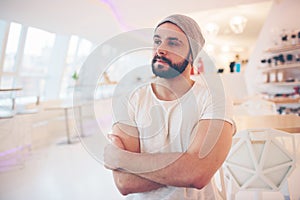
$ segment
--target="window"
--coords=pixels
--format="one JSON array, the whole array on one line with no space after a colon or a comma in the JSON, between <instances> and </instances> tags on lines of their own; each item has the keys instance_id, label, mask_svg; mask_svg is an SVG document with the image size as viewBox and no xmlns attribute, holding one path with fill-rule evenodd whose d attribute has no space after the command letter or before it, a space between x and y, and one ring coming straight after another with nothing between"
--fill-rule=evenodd
<instances>
[{"instance_id":1,"label":"window","mask_svg":"<svg viewBox=\"0 0 300 200\"><path fill-rule=\"evenodd\" d=\"M61 97L63 98L70 97L73 91L72 87L75 82L72 76L79 71L81 66L93 48L93 44L89 41L83 38L76 36L62 35L49 32L33 27L25 26L17 23L0 20L0 55L4 56L0 58L0 87L5 88L18 87L22 88L22 95L27 96L39 96L43 99L51 99Z\"/></svg>"},{"instance_id":2,"label":"window","mask_svg":"<svg viewBox=\"0 0 300 200\"><path fill-rule=\"evenodd\" d=\"M7 44L5 51L5 57L3 69L3 72L14 72L16 71L15 66L15 58L17 53L19 42L21 32L22 28L22 25L17 23L12 22L10 25L9 34Z\"/></svg>"},{"instance_id":3,"label":"window","mask_svg":"<svg viewBox=\"0 0 300 200\"><path fill-rule=\"evenodd\" d=\"M55 34L47 32L43 30L31 27L29 27L28 30L25 43L24 53L19 73L19 77L17 78L17 82L21 85L23 89L22 93L29 95L35 95L44 96L45 84L47 72L51 62L50 61L53 48L55 40Z\"/></svg>"},{"instance_id":4,"label":"window","mask_svg":"<svg viewBox=\"0 0 300 200\"><path fill-rule=\"evenodd\" d=\"M41 76L47 74L47 68L51 66L49 66L51 54L55 39L55 34L44 31L36 28L30 27L28 31L25 44L24 55L22 64L21 69L20 71L21 75L27 75L34 76L32 75Z\"/></svg>"},{"instance_id":5,"label":"window","mask_svg":"<svg viewBox=\"0 0 300 200\"><path fill-rule=\"evenodd\" d=\"M92 50L93 46L93 44L89 41L83 38L81 38L77 36L72 36L70 40L69 45L68 51L66 59L66 66L65 66L60 95L60 98L66 98L71 97L76 79L76 77L83 63Z\"/></svg>"}]
</instances>

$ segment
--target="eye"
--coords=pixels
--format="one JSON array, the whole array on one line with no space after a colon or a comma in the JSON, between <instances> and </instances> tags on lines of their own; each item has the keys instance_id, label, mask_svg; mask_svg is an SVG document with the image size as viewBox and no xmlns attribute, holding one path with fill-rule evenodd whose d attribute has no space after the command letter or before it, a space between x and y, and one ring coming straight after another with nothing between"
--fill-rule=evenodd
<instances>
[{"instance_id":1,"label":"eye","mask_svg":"<svg viewBox=\"0 0 300 200\"><path fill-rule=\"evenodd\" d=\"M161 40L159 39L154 39L154 45L157 46L161 44Z\"/></svg>"},{"instance_id":2,"label":"eye","mask_svg":"<svg viewBox=\"0 0 300 200\"><path fill-rule=\"evenodd\" d=\"M170 46L179 46L179 42L171 40L168 42L169 47Z\"/></svg>"}]
</instances>

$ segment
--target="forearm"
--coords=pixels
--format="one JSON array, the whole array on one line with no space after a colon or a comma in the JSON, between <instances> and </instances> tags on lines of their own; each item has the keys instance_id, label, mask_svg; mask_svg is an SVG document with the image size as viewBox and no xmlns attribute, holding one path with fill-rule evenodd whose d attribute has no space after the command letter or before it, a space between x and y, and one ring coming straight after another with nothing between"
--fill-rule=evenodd
<instances>
[{"instance_id":1,"label":"forearm","mask_svg":"<svg viewBox=\"0 0 300 200\"><path fill-rule=\"evenodd\" d=\"M200 189L210 182L210 180L225 160L231 147L232 135L232 125L221 120L216 120L212 121L208 120L200 121L197 130L197 134L186 152L182 153L161 153L163 154L155 153L156 154L142 153L138 154L124 151L116 151L115 157L117 166L124 169L132 172L142 177L161 184L182 187L192 187ZM205 149L205 156L201 156L202 149L204 151L202 147L207 145L208 143L211 147L208 153ZM204 135L209 135L209 139L204 139ZM207 140L211 141L212 140L217 142L208 142ZM203 141L205 145L201 145Z\"/></svg>"},{"instance_id":2,"label":"forearm","mask_svg":"<svg viewBox=\"0 0 300 200\"><path fill-rule=\"evenodd\" d=\"M188 153L179 154L178 152L173 154L166 154L162 156L167 159L171 157L177 157L177 159L172 162L164 166L160 166L157 170L148 171L143 173L136 173L141 177L163 184L173 186L180 187L184 187L201 188L207 184L210 179L208 175L209 175L208 171L207 171L205 166L200 166L198 161L199 157L195 158L196 155L192 155ZM144 158L140 157L138 162L145 162ZM159 159L164 159L163 157Z\"/></svg>"},{"instance_id":3,"label":"forearm","mask_svg":"<svg viewBox=\"0 0 300 200\"><path fill-rule=\"evenodd\" d=\"M110 168L109 166L105 166L113 170L113 174L115 183L118 189L121 193L121 194L126 195L131 193L135 193L146 192L157 189L165 186L146 179L133 174L120 171L116 170L113 169L115 168ZM117 147L121 149L124 149L126 144L127 147L125 151L139 153L139 145L138 145L134 143L128 143L128 140L125 140L125 145L124 144L120 138L116 135L110 135L109 137L113 143L115 147L111 149L113 150ZM105 155L109 158L113 157L112 156L111 152L109 150ZM113 147L112 144L111 147Z\"/></svg>"},{"instance_id":4,"label":"forearm","mask_svg":"<svg viewBox=\"0 0 300 200\"><path fill-rule=\"evenodd\" d=\"M121 194L125 195L129 194L134 193L146 192L158 189L159 188L164 187L164 185L160 184L138 176L133 174L128 173L115 170L113 172L114 180L118 189L121 193Z\"/></svg>"},{"instance_id":5,"label":"forearm","mask_svg":"<svg viewBox=\"0 0 300 200\"><path fill-rule=\"evenodd\" d=\"M198 163L199 159L196 155L192 155L188 153L166 153L162 154L158 153L154 154L142 153L134 153L117 149L115 149L113 154L111 154L111 167L121 169L127 172L133 173L139 176L164 185L168 185L180 187L203 187L197 184L203 178L202 184L206 184L209 173L201 173L208 168L204 166L200 167ZM197 180L197 183L194 181Z\"/></svg>"},{"instance_id":6,"label":"forearm","mask_svg":"<svg viewBox=\"0 0 300 200\"><path fill-rule=\"evenodd\" d=\"M214 174L222 164L226 158L231 146L232 134L232 125L221 120L204 120L199 122L198 126L196 128L197 133L186 152L182 153L143 153L123 150L112 145L108 145L106 149L107 155L105 158L105 162L108 167L113 170L117 169L134 174L162 185L167 185L181 187L192 187L200 189L206 185ZM205 156L201 156L202 148L202 143L206 140L205 135L210 135L209 139L216 141L215 143L207 142L211 147L208 153L205 150Z\"/></svg>"}]
</instances>

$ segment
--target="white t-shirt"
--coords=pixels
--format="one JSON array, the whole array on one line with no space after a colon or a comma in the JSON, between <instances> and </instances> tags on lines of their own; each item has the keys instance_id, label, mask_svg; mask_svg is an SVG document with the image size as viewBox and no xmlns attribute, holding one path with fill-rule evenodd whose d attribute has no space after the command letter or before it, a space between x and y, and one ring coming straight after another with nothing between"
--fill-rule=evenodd
<instances>
[{"instance_id":1,"label":"white t-shirt","mask_svg":"<svg viewBox=\"0 0 300 200\"><path fill-rule=\"evenodd\" d=\"M194 128L201 119L220 119L225 120L233 124L232 117L232 104L225 95L223 88L211 88L215 86L208 86L203 82L195 82L191 89L179 99L172 101L163 101L158 99L154 93L150 84L144 85L138 88L127 97L118 99L119 103L114 116L114 122L118 122L137 127L139 131L139 135L141 152L153 153L166 152L182 152L186 151L193 137ZM211 183L201 190L190 188L183 188L170 186L158 189L153 191L128 195L127 199L138 200L181 200L185 199L200 200L204 200L215 199L214 194L214 189Z\"/></svg>"}]
</instances>

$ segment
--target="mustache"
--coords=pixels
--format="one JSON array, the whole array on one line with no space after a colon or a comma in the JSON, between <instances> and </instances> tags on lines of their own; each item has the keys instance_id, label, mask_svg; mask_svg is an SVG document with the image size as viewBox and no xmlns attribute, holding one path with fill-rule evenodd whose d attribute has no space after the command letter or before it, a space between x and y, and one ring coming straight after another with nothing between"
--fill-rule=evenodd
<instances>
[{"instance_id":1,"label":"mustache","mask_svg":"<svg viewBox=\"0 0 300 200\"><path fill-rule=\"evenodd\" d=\"M169 63L167 64L171 64L171 61L168 59L164 57L156 55L155 57L154 55L153 62L152 63L156 62L158 59L163 61L164 62Z\"/></svg>"}]
</instances>

